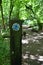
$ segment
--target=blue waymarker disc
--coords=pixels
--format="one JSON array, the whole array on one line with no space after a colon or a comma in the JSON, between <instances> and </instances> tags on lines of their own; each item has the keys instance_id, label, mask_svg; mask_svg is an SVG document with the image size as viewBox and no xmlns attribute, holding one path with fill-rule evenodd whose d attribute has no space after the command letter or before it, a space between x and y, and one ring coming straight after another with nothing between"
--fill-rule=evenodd
<instances>
[{"instance_id":1,"label":"blue waymarker disc","mask_svg":"<svg viewBox=\"0 0 43 65\"><path fill-rule=\"evenodd\" d=\"M20 29L20 25L18 23L14 23L12 26L12 28L13 30L18 31Z\"/></svg>"}]
</instances>

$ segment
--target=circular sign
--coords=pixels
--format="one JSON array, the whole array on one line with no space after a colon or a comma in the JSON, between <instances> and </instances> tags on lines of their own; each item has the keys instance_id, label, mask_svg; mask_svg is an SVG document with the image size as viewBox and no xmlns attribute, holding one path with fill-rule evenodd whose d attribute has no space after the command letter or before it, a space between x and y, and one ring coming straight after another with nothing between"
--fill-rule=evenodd
<instances>
[{"instance_id":1,"label":"circular sign","mask_svg":"<svg viewBox=\"0 0 43 65\"><path fill-rule=\"evenodd\" d=\"M13 30L18 31L20 29L20 25L18 23L14 23L12 26L12 28Z\"/></svg>"}]
</instances>

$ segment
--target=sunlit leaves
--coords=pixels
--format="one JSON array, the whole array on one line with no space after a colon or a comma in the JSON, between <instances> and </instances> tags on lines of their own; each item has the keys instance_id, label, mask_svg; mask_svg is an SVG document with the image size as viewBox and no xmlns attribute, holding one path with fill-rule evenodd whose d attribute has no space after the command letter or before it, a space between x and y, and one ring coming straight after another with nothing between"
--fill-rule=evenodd
<instances>
[{"instance_id":1,"label":"sunlit leaves","mask_svg":"<svg viewBox=\"0 0 43 65\"><path fill-rule=\"evenodd\" d=\"M20 15L19 15L21 19L25 19L23 20L27 19L27 12L25 11L20 12Z\"/></svg>"},{"instance_id":2,"label":"sunlit leaves","mask_svg":"<svg viewBox=\"0 0 43 65\"><path fill-rule=\"evenodd\" d=\"M10 0L3 0L2 2L3 8L4 16L8 16L9 14L10 2Z\"/></svg>"},{"instance_id":3,"label":"sunlit leaves","mask_svg":"<svg viewBox=\"0 0 43 65\"><path fill-rule=\"evenodd\" d=\"M29 19L27 18L33 19L34 17L32 12L31 11L29 12L30 11L26 9L25 5L28 5L26 6L32 5L32 8L36 15L41 19L43 19L43 14L42 16L43 12L43 0L11 0L13 5L14 6L12 11L11 18L16 17L22 18L25 19ZM5 18L7 17L8 18L9 17L10 7L10 0L2 0L3 9L3 13ZM0 17L1 19L1 14ZM31 15L32 13L32 17Z\"/></svg>"}]
</instances>

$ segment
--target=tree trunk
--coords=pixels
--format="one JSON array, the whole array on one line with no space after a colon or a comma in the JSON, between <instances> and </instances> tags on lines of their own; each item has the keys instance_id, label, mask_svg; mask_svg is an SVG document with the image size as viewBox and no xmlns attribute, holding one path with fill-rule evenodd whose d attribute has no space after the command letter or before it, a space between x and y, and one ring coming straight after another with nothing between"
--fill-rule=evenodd
<instances>
[{"instance_id":1,"label":"tree trunk","mask_svg":"<svg viewBox=\"0 0 43 65\"><path fill-rule=\"evenodd\" d=\"M3 15L3 11L2 4L1 2L1 8L2 20L2 26L4 30L5 28L4 19Z\"/></svg>"}]
</instances>

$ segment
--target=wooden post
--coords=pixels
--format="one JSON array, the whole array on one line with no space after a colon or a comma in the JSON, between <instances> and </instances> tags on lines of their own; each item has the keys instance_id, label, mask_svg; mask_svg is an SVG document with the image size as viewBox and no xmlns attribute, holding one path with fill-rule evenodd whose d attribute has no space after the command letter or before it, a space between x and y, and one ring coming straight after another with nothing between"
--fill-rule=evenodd
<instances>
[{"instance_id":1,"label":"wooden post","mask_svg":"<svg viewBox=\"0 0 43 65\"><path fill-rule=\"evenodd\" d=\"M14 19L10 21L10 48L11 60L11 65L21 65L22 63L22 42L21 44L22 36L22 23L23 21L18 19Z\"/></svg>"}]
</instances>

